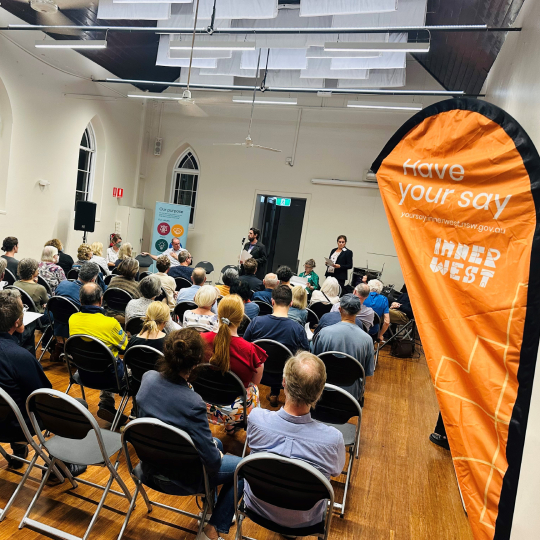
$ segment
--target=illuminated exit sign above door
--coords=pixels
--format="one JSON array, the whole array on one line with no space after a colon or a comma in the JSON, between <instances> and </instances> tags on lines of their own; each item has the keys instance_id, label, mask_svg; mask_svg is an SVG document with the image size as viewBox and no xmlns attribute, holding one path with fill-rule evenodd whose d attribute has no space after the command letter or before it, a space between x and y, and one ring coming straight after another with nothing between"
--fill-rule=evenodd
<instances>
[{"instance_id":1,"label":"illuminated exit sign above door","mask_svg":"<svg viewBox=\"0 0 540 540\"><path fill-rule=\"evenodd\" d=\"M291 199L285 198L277 198L276 201L276 205L279 206L291 206Z\"/></svg>"}]
</instances>

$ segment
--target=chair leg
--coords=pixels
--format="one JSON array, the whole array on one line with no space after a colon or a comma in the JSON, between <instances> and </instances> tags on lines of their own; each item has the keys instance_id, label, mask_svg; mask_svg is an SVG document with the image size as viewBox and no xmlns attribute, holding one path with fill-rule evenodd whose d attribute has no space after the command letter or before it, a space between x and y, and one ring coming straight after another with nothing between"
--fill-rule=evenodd
<instances>
[{"instance_id":1,"label":"chair leg","mask_svg":"<svg viewBox=\"0 0 540 540\"><path fill-rule=\"evenodd\" d=\"M206 497L204 504L202 512L202 516L201 516L197 534L197 538L199 537L203 530L205 525L205 521L207 513L208 513L211 502ZM214 493L212 493L211 497L208 497L213 499L214 495Z\"/></svg>"},{"instance_id":2,"label":"chair leg","mask_svg":"<svg viewBox=\"0 0 540 540\"><path fill-rule=\"evenodd\" d=\"M85 402L86 400L85 394L84 387L83 385L79 385L81 390L82 398Z\"/></svg>"},{"instance_id":3,"label":"chair leg","mask_svg":"<svg viewBox=\"0 0 540 540\"><path fill-rule=\"evenodd\" d=\"M343 518L345 513L347 494L349 486L351 473L354 460L354 455L353 448L350 448L349 453L349 462L347 470L347 475L344 488L344 493L341 508L340 518Z\"/></svg>"},{"instance_id":4,"label":"chair leg","mask_svg":"<svg viewBox=\"0 0 540 540\"><path fill-rule=\"evenodd\" d=\"M38 360L38 362L41 362L42 358L47 350L50 344L54 338L54 335L52 335L48 342L42 350L42 352ZM38 344L39 346L39 343Z\"/></svg>"},{"instance_id":5,"label":"chair leg","mask_svg":"<svg viewBox=\"0 0 540 540\"><path fill-rule=\"evenodd\" d=\"M236 533L235 540L242 540L242 526L244 517L241 513L237 513L237 529Z\"/></svg>"},{"instance_id":6,"label":"chair leg","mask_svg":"<svg viewBox=\"0 0 540 540\"><path fill-rule=\"evenodd\" d=\"M123 395L119 406L110 429L112 431L116 431L117 428L120 421L120 419L127 404L127 399L128 401L129 397L127 393Z\"/></svg>"},{"instance_id":7,"label":"chair leg","mask_svg":"<svg viewBox=\"0 0 540 540\"><path fill-rule=\"evenodd\" d=\"M246 439L243 450L242 454L242 458L244 458L246 454L248 441L247 437L247 433L246 435Z\"/></svg>"},{"instance_id":8,"label":"chair leg","mask_svg":"<svg viewBox=\"0 0 540 540\"><path fill-rule=\"evenodd\" d=\"M138 479L137 480L140 484L140 492L143 497L144 500L147 507L148 513L152 513L152 505L150 500L143 485L142 485Z\"/></svg>"},{"instance_id":9,"label":"chair leg","mask_svg":"<svg viewBox=\"0 0 540 540\"><path fill-rule=\"evenodd\" d=\"M107 467L118 484L126 496L127 500L131 502L132 498L131 493L122 479L119 475L117 471L119 464L119 460L120 452L118 458L116 461L114 466L111 466L110 461L107 465Z\"/></svg>"},{"instance_id":10,"label":"chair leg","mask_svg":"<svg viewBox=\"0 0 540 540\"><path fill-rule=\"evenodd\" d=\"M128 522L130 518L132 512L135 506L136 500L139 490L139 485L136 481L136 487L127 513L118 537L117 540L121 540L127 527Z\"/></svg>"},{"instance_id":11,"label":"chair leg","mask_svg":"<svg viewBox=\"0 0 540 540\"><path fill-rule=\"evenodd\" d=\"M69 394L69 392L72 386L73 386L73 382L70 381L70 384L69 384L67 389L65 393L68 394Z\"/></svg>"},{"instance_id":12,"label":"chair leg","mask_svg":"<svg viewBox=\"0 0 540 540\"><path fill-rule=\"evenodd\" d=\"M0 453L8 462L9 456L8 454L4 449L0 444Z\"/></svg>"},{"instance_id":13,"label":"chair leg","mask_svg":"<svg viewBox=\"0 0 540 540\"><path fill-rule=\"evenodd\" d=\"M114 477L112 473L111 473L97 508L87 529L82 539L83 540L87 539L100 513L112 484Z\"/></svg>"}]
</instances>

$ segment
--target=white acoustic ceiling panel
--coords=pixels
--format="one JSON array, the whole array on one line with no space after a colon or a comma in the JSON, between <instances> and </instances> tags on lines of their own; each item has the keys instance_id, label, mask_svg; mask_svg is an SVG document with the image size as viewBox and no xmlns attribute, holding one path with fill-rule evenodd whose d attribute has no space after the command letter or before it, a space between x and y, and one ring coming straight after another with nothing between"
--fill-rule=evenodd
<instances>
[{"instance_id":1,"label":"white acoustic ceiling panel","mask_svg":"<svg viewBox=\"0 0 540 540\"><path fill-rule=\"evenodd\" d=\"M399 0L397 6L397 10L383 13L348 15L334 15L332 26L336 28L382 27L413 26L423 26L425 23L427 4L427 0Z\"/></svg>"},{"instance_id":2,"label":"white acoustic ceiling panel","mask_svg":"<svg viewBox=\"0 0 540 540\"><path fill-rule=\"evenodd\" d=\"M269 70L266 77L266 86L271 87L302 88L324 88L324 78L315 78L311 79L305 78L300 78L300 71L288 70Z\"/></svg>"},{"instance_id":3,"label":"white acoustic ceiling panel","mask_svg":"<svg viewBox=\"0 0 540 540\"><path fill-rule=\"evenodd\" d=\"M271 49L268 56L268 49L260 49L260 68L287 70L301 70L307 68L306 49ZM258 49L254 51L246 51L242 53L240 67L243 69L256 69L259 53Z\"/></svg>"},{"instance_id":4,"label":"white acoustic ceiling panel","mask_svg":"<svg viewBox=\"0 0 540 540\"><path fill-rule=\"evenodd\" d=\"M382 88L403 87L406 83L406 69L396 69L394 70L370 70L368 78L361 80L340 78L337 83L338 88Z\"/></svg>"},{"instance_id":5,"label":"white acoustic ceiling panel","mask_svg":"<svg viewBox=\"0 0 540 540\"><path fill-rule=\"evenodd\" d=\"M358 69L336 70L331 69L331 59L308 59L308 67L300 72L300 78L325 78L336 79L340 78L359 79L366 79L369 75L369 70L365 69Z\"/></svg>"},{"instance_id":6,"label":"white acoustic ceiling panel","mask_svg":"<svg viewBox=\"0 0 540 540\"><path fill-rule=\"evenodd\" d=\"M300 0L300 16L305 17L332 15L338 14L342 15L366 13L375 13L393 11L397 10L398 0Z\"/></svg>"},{"instance_id":7,"label":"white acoustic ceiling panel","mask_svg":"<svg viewBox=\"0 0 540 540\"><path fill-rule=\"evenodd\" d=\"M221 59L217 60L217 64L214 68L202 69L199 72L201 76L225 75L251 78L256 76L256 69L242 69L240 65L242 53L237 52L233 52L231 59Z\"/></svg>"},{"instance_id":8,"label":"white acoustic ceiling panel","mask_svg":"<svg viewBox=\"0 0 540 540\"><path fill-rule=\"evenodd\" d=\"M278 0L216 0L216 19L262 19L275 18L278 13ZM214 4L214 0L200 0L199 7L199 16L206 18L211 18ZM196 2L193 5L195 11Z\"/></svg>"},{"instance_id":9,"label":"white acoustic ceiling panel","mask_svg":"<svg viewBox=\"0 0 540 540\"><path fill-rule=\"evenodd\" d=\"M215 51L193 50L193 59L213 59L230 58L232 55L232 51ZM190 58L191 54L191 50L175 49L174 46L169 48L169 58Z\"/></svg>"},{"instance_id":10,"label":"white acoustic ceiling panel","mask_svg":"<svg viewBox=\"0 0 540 540\"><path fill-rule=\"evenodd\" d=\"M306 52L306 57L309 58L372 58L379 57L382 53L376 51L372 52L360 51L337 51L325 50L324 47L309 47Z\"/></svg>"},{"instance_id":11,"label":"white acoustic ceiling panel","mask_svg":"<svg viewBox=\"0 0 540 540\"><path fill-rule=\"evenodd\" d=\"M193 3L187 4L171 4L171 14L169 19L165 21L158 21L158 27L163 28L187 28L192 29L194 26L194 22ZM200 16L200 13L197 22L197 29L204 30L209 26L211 21L210 18L206 19ZM230 20L222 19L220 20L216 20L214 26L217 29L230 28ZM221 40L226 36L221 36L220 39ZM199 36L203 38L208 36Z\"/></svg>"},{"instance_id":12,"label":"white acoustic ceiling panel","mask_svg":"<svg viewBox=\"0 0 540 540\"><path fill-rule=\"evenodd\" d=\"M128 20L164 20L169 19L171 11L171 3L137 3L121 4L115 3L111 0L100 0L98 6L97 18L102 19L117 20L115 19Z\"/></svg>"},{"instance_id":13,"label":"white acoustic ceiling panel","mask_svg":"<svg viewBox=\"0 0 540 540\"><path fill-rule=\"evenodd\" d=\"M406 64L406 53L396 52L398 53L382 53L381 56L374 58L332 58L330 61L332 70L354 69L390 69L405 68Z\"/></svg>"},{"instance_id":14,"label":"white acoustic ceiling panel","mask_svg":"<svg viewBox=\"0 0 540 540\"><path fill-rule=\"evenodd\" d=\"M219 85L223 85L230 86L234 85L234 77L232 76L217 75L211 76L202 76L199 74L199 70L200 69L196 68L191 70L190 84ZM187 83L188 73L188 69L182 69L180 74L179 83Z\"/></svg>"},{"instance_id":15,"label":"white acoustic ceiling panel","mask_svg":"<svg viewBox=\"0 0 540 540\"><path fill-rule=\"evenodd\" d=\"M184 4L191 4L192 0L113 0L113 3L166 3L173 4L171 3Z\"/></svg>"},{"instance_id":16,"label":"white acoustic ceiling panel","mask_svg":"<svg viewBox=\"0 0 540 540\"><path fill-rule=\"evenodd\" d=\"M169 53L169 46L170 40L169 35L161 35L158 47L156 65L160 66L179 67L189 67L190 62L189 58L181 59L183 58L170 58ZM193 59L192 63L192 67L199 68L215 68L217 64L217 59Z\"/></svg>"}]
</instances>

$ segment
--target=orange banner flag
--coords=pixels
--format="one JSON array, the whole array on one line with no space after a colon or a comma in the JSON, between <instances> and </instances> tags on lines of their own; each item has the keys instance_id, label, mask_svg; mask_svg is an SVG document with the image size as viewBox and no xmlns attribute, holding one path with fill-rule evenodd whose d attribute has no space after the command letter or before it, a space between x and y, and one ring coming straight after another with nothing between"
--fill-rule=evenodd
<instances>
[{"instance_id":1,"label":"orange banner flag","mask_svg":"<svg viewBox=\"0 0 540 540\"><path fill-rule=\"evenodd\" d=\"M509 539L518 482L540 331L540 251L536 205L540 203L540 160L534 145L518 123L498 107L479 100L463 98L444 101L428 107L407 121L392 138L372 166L375 172L443 418L459 483L475 540Z\"/></svg>"}]
</instances>

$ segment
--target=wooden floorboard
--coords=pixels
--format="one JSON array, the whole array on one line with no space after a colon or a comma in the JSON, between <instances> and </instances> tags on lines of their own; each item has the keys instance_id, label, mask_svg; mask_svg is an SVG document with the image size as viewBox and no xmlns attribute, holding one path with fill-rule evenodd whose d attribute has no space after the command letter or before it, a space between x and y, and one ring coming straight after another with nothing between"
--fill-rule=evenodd
<instances>
[{"instance_id":1,"label":"wooden floorboard","mask_svg":"<svg viewBox=\"0 0 540 540\"><path fill-rule=\"evenodd\" d=\"M360 459L355 460L345 519L334 516L330 538L338 540L473 540L470 528L461 504L450 453L431 444L428 439L436 421L438 409L430 377L424 357L413 359L394 359L383 349L375 375L368 380L361 432ZM46 488L31 516L80 537L86 528L101 496L101 491L81 484L75 491L66 483ZM128 540L165 540L194 539L195 520L158 508L147 514L143 500L139 499L124 537ZM37 482L29 480L4 521L0 523L0 540L11 538L18 540L41 538L37 532L27 529L18 530L18 525L37 487ZM106 540L117 538L128 507L127 500L110 494L90 537ZM5 505L22 474L8 469L5 461L0 457L0 506ZM68 384L65 365L57 363L49 363L46 356L42 366L55 388L65 392ZM197 513L196 499L165 496L149 491L151 499ZM245 438L244 432L229 438L221 427L213 428L214 435L223 440L226 451L240 455ZM245 535L264 540L283 538L248 522L243 531ZM81 478L104 484L108 477L108 470L91 467ZM99 391L86 390L86 395L91 413L96 414ZM130 489L134 489L123 458L118 470ZM337 499L341 500L342 488L339 482L333 482ZM267 406L266 395L269 389L261 387L263 406ZM71 395L80 397L80 389L72 388ZM234 539L234 526L226 539ZM31 476L38 479L40 472L36 470ZM99 420L103 428L109 425Z\"/></svg>"}]
</instances>

